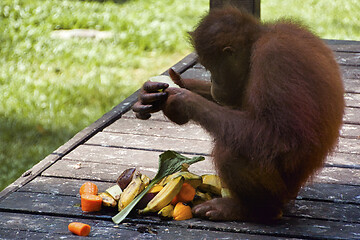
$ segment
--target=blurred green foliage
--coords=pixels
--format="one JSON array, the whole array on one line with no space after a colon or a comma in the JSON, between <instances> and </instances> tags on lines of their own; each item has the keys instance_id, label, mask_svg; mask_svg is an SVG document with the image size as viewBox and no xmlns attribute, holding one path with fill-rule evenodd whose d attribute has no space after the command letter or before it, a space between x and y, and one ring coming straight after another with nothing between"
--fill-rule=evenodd
<instances>
[{"instance_id":1,"label":"blurred green foliage","mask_svg":"<svg viewBox=\"0 0 360 240\"><path fill-rule=\"evenodd\" d=\"M140 87L142 83L151 76L161 73L192 50L187 40L187 32L193 29L199 19L208 9L209 0L148 0L92 1L70 0L0 0L0 183L0 190L16 179L21 174L64 143L76 133L96 120ZM262 0L262 19L270 20L285 16L301 19L322 37L328 38L360 40L360 30L358 26L360 19L360 2L356 0L339 1L317 0L292 0L288 1L272 0ZM83 38L61 39L51 37L52 32L64 29L93 29L112 32L113 37L106 39Z\"/></svg>"},{"instance_id":2,"label":"blurred green foliage","mask_svg":"<svg viewBox=\"0 0 360 240\"><path fill-rule=\"evenodd\" d=\"M186 32L191 30L200 16L207 8L207 0L198 1L186 0L181 2L168 0L154 1L130 0L123 3L69 0L0 0L0 90L1 94L0 113L0 190L16 179L22 173L64 143L76 133L93 122L139 88L148 77L159 74L190 51L190 45L186 40ZM50 37L52 32L61 29L93 29L112 32L113 37L108 39L76 38L65 40Z\"/></svg>"},{"instance_id":3,"label":"blurred green foliage","mask_svg":"<svg viewBox=\"0 0 360 240\"><path fill-rule=\"evenodd\" d=\"M321 37L327 39L356 40L360 40L360 0L354 0L289 0L285 1L275 0L261 0L261 15L263 20L274 20L280 18L294 18L303 22L314 32Z\"/></svg>"}]
</instances>

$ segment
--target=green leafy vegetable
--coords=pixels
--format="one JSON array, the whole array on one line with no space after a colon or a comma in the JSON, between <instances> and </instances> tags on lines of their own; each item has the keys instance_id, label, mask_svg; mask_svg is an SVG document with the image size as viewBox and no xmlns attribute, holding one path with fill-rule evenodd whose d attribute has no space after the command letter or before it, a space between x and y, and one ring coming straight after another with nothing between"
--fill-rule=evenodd
<instances>
[{"instance_id":1,"label":"green leafy vegetable","mask_svg":"<svg viewBox=\"0 0 360 240\"><path fill-rule=\"evenodd\" d=\"M159 167L158 171L156 175L149 185L126 207L122 210L115 216L112 219L114 223L118 224L124 220L125 218L136 205L145 194L157 183L162 179L167 176L181 170L183 164L188 164L190 165L197 162L206 159L201 156L197 157L189 158L182 155L176 152L168 150L159 156Z\"/></svg>"}]
</instances>

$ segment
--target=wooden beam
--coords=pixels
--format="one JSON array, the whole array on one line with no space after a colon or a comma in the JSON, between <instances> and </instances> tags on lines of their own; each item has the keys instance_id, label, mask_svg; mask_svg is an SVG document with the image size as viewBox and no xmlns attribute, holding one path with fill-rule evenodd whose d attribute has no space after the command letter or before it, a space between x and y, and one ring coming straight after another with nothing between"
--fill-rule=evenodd
<instances>
[{"instance_id":1,"label":"wooden beam","mask_svg":"<svg viewBox=\"0 0 360 240\"><path fill-rule=\"evenodd\" d=\"M216 8L221 8L227 5L235 6L236 7L245 9L250 13L257 17L258 18L260 18L260 0L210 0L210 10Z\"/></svg>"}]
</instances>

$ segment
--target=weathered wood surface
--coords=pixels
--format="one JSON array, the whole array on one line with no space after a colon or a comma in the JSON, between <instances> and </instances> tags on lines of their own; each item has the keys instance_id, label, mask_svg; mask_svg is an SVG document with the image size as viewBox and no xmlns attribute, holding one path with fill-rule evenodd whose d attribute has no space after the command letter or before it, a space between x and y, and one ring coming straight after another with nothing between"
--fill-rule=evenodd
<instances>
[{"instance_id":1,"label":"weathered wood surface","mask_svg":"<svg viewBox=\"0 0 360 240\"><path fill-rule=\"evenodd\" d=\"M100 239L117 238L162 239L166 238L189 239L309 239L360 239L360 86L359 45L336 44L331 45L342 71L346 93L346 109L339 144L334 154L328 157L325 167L301 191L297 199L289 204L285 210L283 219L271 225L235 222L225 223L217 223L195 219L180 222L172 221L161 221L156 217L148 217L133 215L127 218L123 224L118 225L112 224L111 217L117 212L113 209L105 209L97 213L82 213L80 206L80 198L78 190L85 181L94 181L102 191L113 184L120 173L127 168L134 167L151 177L156 174L159 154L168 149L176 150L190 157L196 155L204 155L206 160L192 165L190 171L200 174L214 172L211 160L212 139L203 129L193 124L178 126L170 122L160 113L153 114L150 120L144 121L135 119L132 112L123 113L136 101L136 93L96 122L78 134L72 139L27 172L0 194L0 239L30 239L55 238L72 239L77 237L68 232L67 225L72 221L82 221L93 226L89 238ZM176 69L181 72L183 77L198 77L208 81L211 75L200 65L195 62L196 56L192 54L176 65Z\"/></svg>"},{"instance_id":2,"label":"weathered wood surface","mask_svg":"<svg viewBox=\"0 0 360 240\"><path fill-rule=\"evenodd\" d=\"M324 193L321 186L308 187L299 195L299 200L295 201L294 205L290 204L288 208L284 214L286 217L278 223L271 226L243 223L214 223L206 221L200 221L196 219L184 222L166 222L166 227L171 228L179 227L184 229L189 226L193 229L217 229L217 231L225 231L233 234L239 232L255 234L268 234L274 236L288 236L297 233L298 237L313 236L315 230L318 238L330 238L336 234L337 239L343 234L348 234L360 227L359 220L359 204L348 204L351 203L358 203L358 197L355 196L359 191L352 186L342 186L346 195L342 195L332 189L329 183L327 188L330 189L331 197ZM84 181L72 179L64 181L60 178L39 177L17 192L13 194L2 202L1 207L11 212L20 212L26 214L36 213L41 212L44 216L51 215L51 220L54 216L61 217L66 216L68 222L73 221L69 219L79 218L100 220L109 221L114 211L102 211L101 214L84 214L79 207L80 203L78 189ZM136 215L126 221L142 226L147 223L149 223L161 230L164 223L153 217L138 218ZM312 191L316 193L314 201L303 199L309 199L306 194L306 191ZM103 231L98 229L98 226L105 223L101 221L91 222L96 231ZM111 185L111 183L97 182L100 188L105 188ZM39 221L38 230L42 230L44 225ZM61 232L67 235L65 229L52 229ZM115 227L111 222L106 226ZM336 233L335 230L343 229L340 232ZM29 222L27 226L33 227ZM305 234L301 231L307 229ZM222 237L228 236L226 232ZM315 195L310 194L310 199ZM17 199L23 199L23 201L17 201ZM27 220L27 218L20 220L23 221ZM28 227L22 230L29 230ZM347 226L343 226L345 221ZM17 227L18 221L14 226ZM64 222L60 225L64 226ZM96 232L93 236L97 236Z\"/></svg>"},{"instance_id":3,"label":"weathered wood surface","mask_svg":"<svg viewBox=\"0 0 360 240\"><path fill-rule=\"evenodd\" d=\"M92 229L90 237L96 239L174 239L174 236L185 239L199 239L199 235L203 239L236 239L240 238L253 239L258 239L257 235L248 234L233 232L224 232L219 230L209 231L205 231L201 228L187 231L186 226L177 225L173 226L169 226L165 224L154 224L150 221L136 222L128 222L117 226L110 221L103 221L95 219L82 219L81 221L92 226ZM28 214L16 213L4 213L0 212L0 229L6 229L1 231L0 239L81 239L71 234L70 235L66 225L73 221L80 221L77 217L71 218L67 218L56 216L45 216L38 215L32 216ZM266 236L262 239L290 239L288 238L283 238ZM44 226L48 226L48 230L43 232Z\"/></svg>"}]
</instances>

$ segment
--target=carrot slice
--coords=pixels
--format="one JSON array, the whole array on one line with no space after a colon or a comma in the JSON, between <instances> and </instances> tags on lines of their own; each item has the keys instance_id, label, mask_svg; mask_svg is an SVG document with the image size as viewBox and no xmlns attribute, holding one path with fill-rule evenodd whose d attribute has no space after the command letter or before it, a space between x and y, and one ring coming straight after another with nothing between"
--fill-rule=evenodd
<instances>
[{"instance_id":1,"label":"carrot slice","mask_svg":"<svg viewBox=\"0 0 360 240\"><path fill-rule=\"evenodd\" d=\"M182 187L180 191L174 198L171 203L172 204L175 206L177 202L189 202L193 200L195 196L196 192L195 188L193 187L188 183L183 183Z\"/></svg>"},{"instance_id":2,"label":"carrot slice","mask_svg":"<svg viewBox=\"0 0 360 240\"><path fill-rule=\"evenodd\" d=\"M77 235L82 236L88 236L90 232L91 228L88 224L86 224L79 222L71 222L68 226L69 231Z\"/></svg>"},{"instance_id":3,"label":"carrot slice","mask_svg":"<svg viewBox=\"0 0 360 240\"><path fill-rule=\"evenodd\" d=\"M178 195L177 195L172 199L171 204L174 206L179 202L178 197Z\"/></svg>"},{"instance_id":4,"label":"carrot slice","mask_svg":"<svg viewBox=\"0 0 360 240\"><path fill-rule=\"evenodd\" d=\"M98 189L97 185L91 182L85 182L81 187L79 191L80 195L81 195L86 193L96 195L98 193Z\"/></svg>"},{"instance_id":5,"label":"carrot slice","mask_svg":"<svg viewBox=\"0 0 360 240\"><path fill-rule=\"evenodd\" d=\"M89 212L99 211L101 210L102 202L102 197L97 195L90 194L86 194L86 193L81 195L81 205L82 211Z\"/></svg>"}]
</instances>

